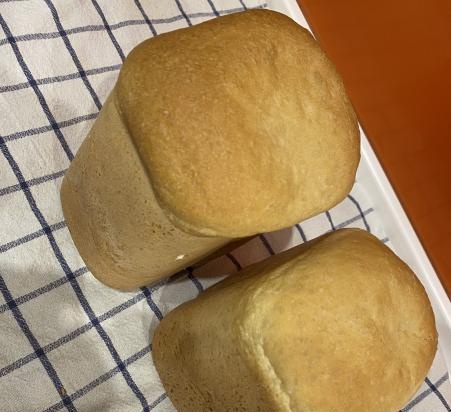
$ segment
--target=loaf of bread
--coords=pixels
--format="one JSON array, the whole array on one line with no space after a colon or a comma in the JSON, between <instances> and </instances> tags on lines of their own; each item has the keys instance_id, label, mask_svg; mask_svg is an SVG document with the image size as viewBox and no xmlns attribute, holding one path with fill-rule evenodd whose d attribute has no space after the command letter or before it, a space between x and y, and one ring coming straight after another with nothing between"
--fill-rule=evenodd
<instances>
[{"instance_id":1,"label":"loaf of bread","mask_svg":"<svg viewBox=\"0 0 451 412\"><path fill-rule=\"evenodd\" d=\"M157 280L193 263L232 240L286 227L332 207L344 198L352 187L359 158L359 134L356 118L337 72L310 34L285 15L265 10L254 10L222 17L188 28L160 35L137 46L126 59L116 84L86 140L80 148L63 181L61 196L64 214L75 244L88 267L98 279L115 288L130 289Z\"/></svg>"},{"instance_id":2,"label":"loaf of bread","mask_svg":"<svg viewBox=\"0 0 451 412\"><path fill-rule=\"evenodd\" d=\"M419 388L431 365L436 351L437 337L433 313L424 289L409 267L376 238L364 231L353 229L345 229L327 235L251 266L212 287L195 299L180 306L168 314L156 329L152 347L154 362L168 395L179 412L236 411L257 412L394 412L399 410Z\"/></svg>"}]
</instances>

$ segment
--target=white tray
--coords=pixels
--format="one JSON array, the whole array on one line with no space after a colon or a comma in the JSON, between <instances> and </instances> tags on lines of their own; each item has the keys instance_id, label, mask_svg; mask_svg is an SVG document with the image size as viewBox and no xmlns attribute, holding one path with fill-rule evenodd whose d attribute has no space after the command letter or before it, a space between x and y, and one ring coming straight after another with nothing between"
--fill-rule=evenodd
<instances>
[{"instance_id":1,"label":"white tray","mask_svg":"<svg viewBox=\"0 0 451 412\"><path fill-rule=\"evenodd\" d=\"M439 344L445 358L448 371L451 371L451 302L447 296L419 240L382 168L362 129L361 132L361 152L362 156L357 175L357 181L367 189L367 193L375 210L376 210L393 249L414 271L423 284L431 301L435 314L437 327L439 335ZM268 0L268 8L288 15L301 25L311 30L307 22L295 0Z\"/></svg>"}]
</instances>

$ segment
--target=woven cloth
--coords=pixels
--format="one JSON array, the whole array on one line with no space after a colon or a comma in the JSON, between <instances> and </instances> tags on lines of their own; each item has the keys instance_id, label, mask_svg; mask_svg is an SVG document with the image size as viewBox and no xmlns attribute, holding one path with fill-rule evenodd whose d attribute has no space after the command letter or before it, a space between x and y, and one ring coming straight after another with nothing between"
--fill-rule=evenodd
<instances>
[{"instance_id":1,"label":"woven cloth","mask_svg":"<svg viewBox=\"0 0 451 412\"><path fill-rule=\"evenodd\" d=\"M260 236L231 253L201 267L189 268L160 283L128 293L117 292L102 285L89 273L72 242L62 214L59 197L62 176L91 126L115 81L124 58L135 45L152 36L246 8L267 6L259 0L120 0L0 0L0 343L0 408L1 412L20 411L174 411L154 369L149 342L155 328L166 313L223 277L259 260L328 231L343 227L358 227L370 230L387 243L383 228L364 188L357 182L350 196L342 203L328 212L288 229ZM451 390L445 365L439 352L427 379L416 396L403 411L450 411Z\"/></svg>"}]
</instances>

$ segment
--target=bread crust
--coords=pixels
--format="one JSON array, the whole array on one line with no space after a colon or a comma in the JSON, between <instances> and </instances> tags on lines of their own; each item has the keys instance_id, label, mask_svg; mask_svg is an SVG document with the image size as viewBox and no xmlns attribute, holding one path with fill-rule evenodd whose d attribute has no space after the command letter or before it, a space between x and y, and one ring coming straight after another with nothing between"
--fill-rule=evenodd
<instances>
[{"instance_id":1,"label":"bread crust","mask_svg":"<svg viewBox=\"0 0 451 412\"><path fill-rule=\"evenodd\" d=\"M212 287L199 297L176 308L158 326L153 341L153 358L163 383L173 403L180 412L228 411L327 412L395 412L405 405L424 379L432 363L437 347L437 336L433 311L423 287L408 266L375 237L361 230L342 229L254 265Z\"/></svg>"},{"instance_id":2,"label":"bread crust","mask_svg":"<svg viewBox=\"0 0 451 412\"><path fill-rule=\"evenodd\" d=\"M356 120L338 75L310 34L287 17L268 11L250 11L242 14L223 17L194 27L160 35L137 46L126 59L116 84L63 180L61 198L65 218L75 244L87 266L99 280L115 288L128 290L159 280L201 260L233 240L288 226L333 206L345 197L352 185L359 157L359 139Z\"/></svg>"},{"instance_id":3,"label":"bread crust","mask_svg":"<svg viewBox=\"0 0 451 412\"><path fill-rule=\"evenodd\" d=\"M309 32L284 15L268 10L252 10L218 18L192 27L163 34L142 43L131 52L123 65L116 88L121 111L126 125L148 172L157 199L170 220L185 230L210 236L242 237L286 227L330 208L342 200L351 189L359 159L359 134L356 117L347 96L342 82L334 67Z\"/></svg>"},{"instance_id":4,"label":"bread crust","mask_svg":"<svg viewBox=\"0 0 451 412\"><path fill-rule=\"evenodd\" d=\"M61 189L61 199L65 220L78 251L89 269L96 278L110 287L123 290L131 290L159 280L174 273L199 260L228 243L231 239L226 238L199 236L181 230L170 221L157 202L146 172L118 112L114 90L105 103L96 121L64 177Z\"/></svg>"}]
</instances>

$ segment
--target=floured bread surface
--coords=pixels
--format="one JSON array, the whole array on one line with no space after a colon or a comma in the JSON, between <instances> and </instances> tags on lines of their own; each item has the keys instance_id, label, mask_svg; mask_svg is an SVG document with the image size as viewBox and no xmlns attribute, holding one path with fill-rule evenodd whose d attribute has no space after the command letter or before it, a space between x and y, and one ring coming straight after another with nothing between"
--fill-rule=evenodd
<instances>
[{"instance_id":1,"label":"floured bread surface","mask_svg":"<svg viewBox=\"0 0 451 412\"><path fill-rule=\"evenodd\" d=\"M289 226L335 205L344 198L352 186L359 157L359 134L355 115L346 95L341 79L312 36L288 17L268 10L254 10L222 17L188 28L160 35L143 43L134 49L124 63L116 88L120 108L124 121L150 177L155 195L168 217L180 227L195 233L227 237L241 237Z\"/></svg>"},{"instance_id":2,"label":"floured bread surface","mask_svg":"<svg viewBox=\"0 0 451 412\"><path fill-rule=\"evenodd\" d=\"M433 313L424 289L410 269L385 246L370 234L359 230L341 230L252 266L212 287L199 297L175 309L160 323L153 340L153 357L164 386L176 408L181 412L226 411L341 412L396 412L412 397L427 374L438 345Z\"/></svg>"}]
</instances>

